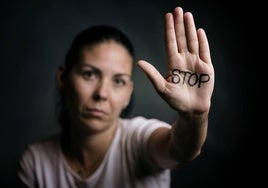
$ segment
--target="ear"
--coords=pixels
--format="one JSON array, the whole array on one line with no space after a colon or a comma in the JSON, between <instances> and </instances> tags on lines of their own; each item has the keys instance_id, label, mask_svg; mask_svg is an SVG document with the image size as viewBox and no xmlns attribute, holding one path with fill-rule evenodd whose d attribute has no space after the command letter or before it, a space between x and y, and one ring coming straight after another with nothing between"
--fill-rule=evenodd
<instances>
[{"instance_id":1,"label":"ear","mask_svg":"<svg viewBox=\"0 0 268 188\"><path fill-rule=\"evenodd\" d=\"M56 77L55 80L56 78L56 83L57 89L62 90L63 84L63 79L62 79L64 71L65 71L65 66L64 65L60 65L56 73Z\"/></svg>"}]
</instances>

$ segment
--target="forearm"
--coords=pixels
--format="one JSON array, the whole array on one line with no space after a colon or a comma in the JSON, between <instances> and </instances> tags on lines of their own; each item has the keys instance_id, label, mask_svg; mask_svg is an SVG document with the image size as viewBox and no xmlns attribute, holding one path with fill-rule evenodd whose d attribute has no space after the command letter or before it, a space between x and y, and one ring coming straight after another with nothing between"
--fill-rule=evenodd
<instances>
[{"instance_id":1,"label":"forearm","mask_svg":"<svg viewBox=\"0 0 268 188\"><path fill-rule=\"evenodd\" d=\"M206 138L207 133L208 121L208 113L202 113L204 114L193 117L193 116L180 115L179 114L171 129L165 128L160 128L155 131L151 136L149 142L148 147L150 155L155 163L164 168L169 168L173 169L185 163L187 163L194 159L199 155Z\"/></svg>"},{"instance_id":2,"label":"forearm","mask_svg":"<svg viewBox=\"0 0 268 188\"><path fill-rule=\"evenodd\" d=\"M176 121L175 121L171 130L170 143L170 154L174 160L178 161L180 163L186 163L192 160L197 157L200 153L203 145L205 141L207 135L208 119L208 112L204 112L204 113L197 115L182 114L178 113L178 115Z\"/></svg>"}]
</instances>

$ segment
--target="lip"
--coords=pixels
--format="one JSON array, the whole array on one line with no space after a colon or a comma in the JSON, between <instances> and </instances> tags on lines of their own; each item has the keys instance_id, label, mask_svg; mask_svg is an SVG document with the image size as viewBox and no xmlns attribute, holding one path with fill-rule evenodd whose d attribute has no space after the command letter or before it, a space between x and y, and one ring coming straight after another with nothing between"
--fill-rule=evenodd
<instances>
[{"instance_id":1,"label":"lip","mask_svg":"<svg viewBox=\"0 0 268 188\"><path fill-rule=\"evenodd\" d=\"M104 111L99 109L91 108L92 109L87 109L86 112L86 116L91 117L101 118L102 117L106 114Z\"/></svg>"}]
</instances>

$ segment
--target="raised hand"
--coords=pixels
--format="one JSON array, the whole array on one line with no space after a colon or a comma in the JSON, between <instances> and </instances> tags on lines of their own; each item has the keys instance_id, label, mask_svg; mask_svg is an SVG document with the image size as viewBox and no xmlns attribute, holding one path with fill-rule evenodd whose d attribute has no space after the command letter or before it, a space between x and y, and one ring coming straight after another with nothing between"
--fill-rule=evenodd
<instances>
[{"instance_id":1,"label":"raised hand","mask_svg":"<svg viewBox=\"0 0 268 188\"><path fill-rule=\"evenodd\" d=\"M142 60L138 62L139 67L142 68L152 82L155 88L162 98L167 101L170 106L179 112L197 114L209 111L214 85L214 70L211 59L208 41L204 30L200 28L196 29L192 14L189 11L184 13L182 7L175 7L173 14L168 12L165 16L165 41L167 57L167 76L164 78L155 67L147 62Z\"/></svg>"}]
</instances>

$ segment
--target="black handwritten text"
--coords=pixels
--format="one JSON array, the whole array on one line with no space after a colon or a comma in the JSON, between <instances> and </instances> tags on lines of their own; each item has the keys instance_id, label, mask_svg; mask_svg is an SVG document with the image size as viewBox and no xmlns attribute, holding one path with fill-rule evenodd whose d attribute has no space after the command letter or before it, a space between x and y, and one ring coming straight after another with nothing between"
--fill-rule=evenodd
<instances>
[{"instance_id":1,"label":"black handwritten text","mask_svg":"<svg viewBox=\"0 0 268 188\"><path fill-rule=\"evenodd\" d=\"M179 70L180 69L173 69L172 72L172 76L171 81L176 84L180 84L179 83L183 84L187 83L188 85L194 87L192 86L198 85L196 86L201 87L201 84L208 82L210 80L210 76L207 74L199 74L191 72Z\"/></svg>"}]
</instances>

